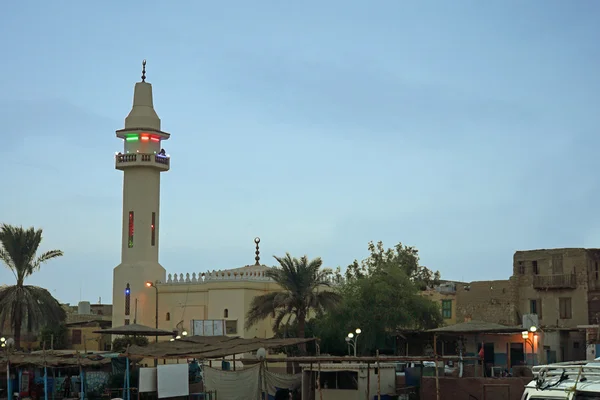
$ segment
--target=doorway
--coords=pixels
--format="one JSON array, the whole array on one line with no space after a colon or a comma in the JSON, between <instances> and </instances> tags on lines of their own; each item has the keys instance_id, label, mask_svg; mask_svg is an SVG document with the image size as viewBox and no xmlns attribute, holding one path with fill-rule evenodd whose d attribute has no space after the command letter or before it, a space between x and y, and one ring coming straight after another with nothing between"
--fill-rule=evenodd
<instances>
[{"instance_id":1,"label":"doorway","mask_svg":"<svg viewBox=\"0 0 600 400\"><path fill-rule=\"evenodd\" d=\"M525 363L525 359L524 348L523 343L510 343L510 367L522 365L526 364Z\"/></svg>"},{"instance_id":2,"label":"doorway","mask_svg":"<svg viewBox=\"0 0 600 400\"><path fill-rule=\"evenodd\" d=\"M494 343L483 343L484 357L483 362L485 374L486 378L487 377L491 376L491 368L495 365ZM477 348L479 353L481 347L481 343L479 343Z\"/></svg>"}]
</instances>

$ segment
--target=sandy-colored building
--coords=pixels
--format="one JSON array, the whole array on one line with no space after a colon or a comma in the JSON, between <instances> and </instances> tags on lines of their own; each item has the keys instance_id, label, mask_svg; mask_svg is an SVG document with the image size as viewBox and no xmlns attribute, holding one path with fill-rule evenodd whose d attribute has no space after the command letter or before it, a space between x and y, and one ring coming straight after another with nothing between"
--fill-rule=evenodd
<instances>
[{"instance_id":1,"label":"sandy-colored building","mask_svg":"<svg viewBox=\"0 0 600 400\"><path fill-rule=\"evenodd\" d=\"M438 304L440 307L444 325L453 325L457 323L457 300L456 295L457 291L457 287L464 284L459 282L445 281L435 288L422 291L419 293L423 296Z\"/></svg>"},{"instance_id":2,"label":"sandy-colored building","mask_svg":"<svg viewBox=\"0 0 600 400\"><path fill-rule=\"evenodd\" d=\"M145 81L145 61L142 81L135 84L133 106L125 121L124 129L116 131L116 136L123 141L123 149L115 155L115 168L123 172L123 198L122 221L121 262L114 270L113 281L112 326L116 327L132 323L134 319L140 324L188 334L214 335L229 334L244 337L271 337L272 320L265 320L248 330L244 329L244 319L253 297L278 289L277 285L264 274L269 267L260 264L257 244L255 263L244 267L203 273L192 272L169 274L159 262L160 226L160 185L161 173L169 171L171 159L163 147L170 134L162 130L161 121L153 107L152 85Z\"/></svg>"},{"instance_id":3,"label":"sandy-colored building","mask_svg":"<svg viewBox=\"0 0 600 400\"><path fill-rule=\"evenodd\" d=\"M107 351L111 349L111 339L110 335L103 335L96 332L102 329L109 328L111 325L111 321L101 320L85 320L74 322L66 323L67 333L66 344L66 348L70 350L75 350L84 352Z\"/></svg>"},{"instance_id":4,"label":"sandy-colored building","mask_svg":"<svg viewBox=\"0 0 600 400\"><path fill-rule=\"evenodd\" d=\"M535 349L541 361L559 361L585 358L587 343L583 327L596 327L600 318L600 249L561 248L524 251L518 251L514 254L512 275L508 280L479 281L457 286L456 298L457 308L457 321L478 320L513 326L522 324L540 327L539 337L540 347Z\"/></svg>"}]
</instances>

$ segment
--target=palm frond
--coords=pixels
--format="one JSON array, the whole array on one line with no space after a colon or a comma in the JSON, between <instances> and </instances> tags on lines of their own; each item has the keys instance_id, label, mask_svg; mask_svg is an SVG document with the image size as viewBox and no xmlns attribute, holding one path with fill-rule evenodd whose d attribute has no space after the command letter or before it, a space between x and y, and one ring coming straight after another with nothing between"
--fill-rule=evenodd
<instances>
[{"instance_id":1,"label":"palm frond","mask_svg":"<svg viewBox=\"0 0 600 400\"><path fill-rule=\"evenodd\" d=\"M304 321L311 309L318 312L331 309L339 301L340 295L330 290L320 291L323 287L330 286L330 280L331 270L321 270L322 260L318 258L310 260L306 255L296 259L287 253L284 257L273 256L280 265L267 271L266 276L272 279L281 287L282 291L277 293L271 293L254 298L246 318L246 327L248 328L270 316L274 317L273 328L276 332L285 318L293 315L298 321Z\"/></svg>"},{"instance_id":2,"label":"palm frond","mask_svg":"<svg viewBox=\"0 0 600 400\"><path fill-rule=\"evenodd\" d=\"M18 286L22 286L25 279L39 269L41 264L51 259L62 255L61 250L54 250L46 252L36 258L36 255L42 239L42 230L31 227L26 229L20 226L19 227L6 224L0 225L0 242L1 246L0 259L8 268L12 270L16 277Z\"/></svg>"},{"instance_id":3,"label":"palm frond","mask_svg":"<svg viewBox=\"0 0 600 400\"><path fill-rule=\"evenodd\" d=\"M63 322L66 317L65 311L57 300L52 296L48 290L40 287L27 285L21 286L14 285L4 288L0 290L0 326L4 326L7 321L15 330L18 319L21 319L21 328L25 328L27 332L36 331L45 326L57 324Z\"/></svg>"},{"instance_id":4,"label":"palm frond","mask_svg":"<svg viewBox=\"0 0 600 400\"><path fill-rule=\"evenodd\" d=\"M33 261L31 266L32 268L32 272L36 271L40 268L41 264L42 264L54 258L60 257L64 255L64 253L60 250L51 250L42 254L36 259Z\"/></svg>"},{"instance_id":5,"label":"palm frond","mask_svg":"<svg viewBox=\"0 0 600 400\"><path fill-rule=\"evenodd\" d=\"M247 314L245 326L247 330L262 320L263 320L274 314L278 308L285 304L285 294L278 292L272 292L266 294L254 297L250 305L250 308Z\"/></svg>"}]
</instances>

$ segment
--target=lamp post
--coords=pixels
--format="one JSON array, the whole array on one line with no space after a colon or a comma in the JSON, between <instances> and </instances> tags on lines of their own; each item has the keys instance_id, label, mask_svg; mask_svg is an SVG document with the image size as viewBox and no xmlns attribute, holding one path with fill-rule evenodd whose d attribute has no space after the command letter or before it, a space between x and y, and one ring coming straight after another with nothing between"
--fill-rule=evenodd
<instances>
[{"instance_id":1,"label":"lamp post","mask_svg":"<svg viewBox=\"0 0 600 400\"><path fill-rule=\"evenodd\" d=\"M538 327L532 326L528 329L530 330L522 331L522 337L524 341L524 345L525 355L526 365L528 364L527 359L527 344L531 344L532 356L532 365L534 364L535 352L535 347L534 340L533 340L529 338L529 334L532 333L534 338L538 335L536 334L537 328Z\"/></svg>"},{"instance_id":2,"label":"lamp post","mask_svg":"<svg viewBox=\"0 0 600 400\"><path fill-rule=\"evenodd\" d=\"M158 329L158 303L158 289L156 283L150 282L152 281L147 281L145 286L149 288L152 287L155 289L156 296L155 297L155 328ZM155 342L158 342L158 335L156 335L155 340Z\"/></svg>"},{"instance_id":3,"label":"lamp post","mask_svg":"<svg viewBox=\"0 0 600 400\"><path fill-rule=\"evenodd\" d=\"M159 302L158 295L158 289L156 283L150 282L152 281L147 281L145 286L149 288L152 287L155 289L155 327L158 331L158 314L159 316L158 307ZM158 363L158 359L156 358L155 357L154 364L155 368L157 367ZM155 343L158 343L158 333L155 337Z\"/></svg>"},{"instance_id":4,"label":"lamp post","mask_svg":"<svg viewBox=\"0 0 600 400\"><path fill-rule=\"evenodd\" d=\"M360 328L356 328L355 333L352 332L348 333L347 337L345 339L349 346L352 346L355 358L357 355L357 341L358 337L361 333L362 332Z\"/></svg>"}]
</instances>

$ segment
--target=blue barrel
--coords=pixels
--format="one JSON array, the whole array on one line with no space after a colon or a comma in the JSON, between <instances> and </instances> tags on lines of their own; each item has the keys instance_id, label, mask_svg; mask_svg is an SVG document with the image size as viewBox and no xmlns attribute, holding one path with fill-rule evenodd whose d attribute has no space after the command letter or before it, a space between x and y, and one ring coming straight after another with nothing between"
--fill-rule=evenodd
<instances>
[{"instance_id":1,"label":"blue barrel","mask_svg":"<svg viewBox=\"0 0 600 400\"><path fill-rule=\"evenodd\" d=\"M231 367L230 362L223 360L222 363L222 370L225 371L230 371L231 369Z\"/></svg>"}]
</instances>

